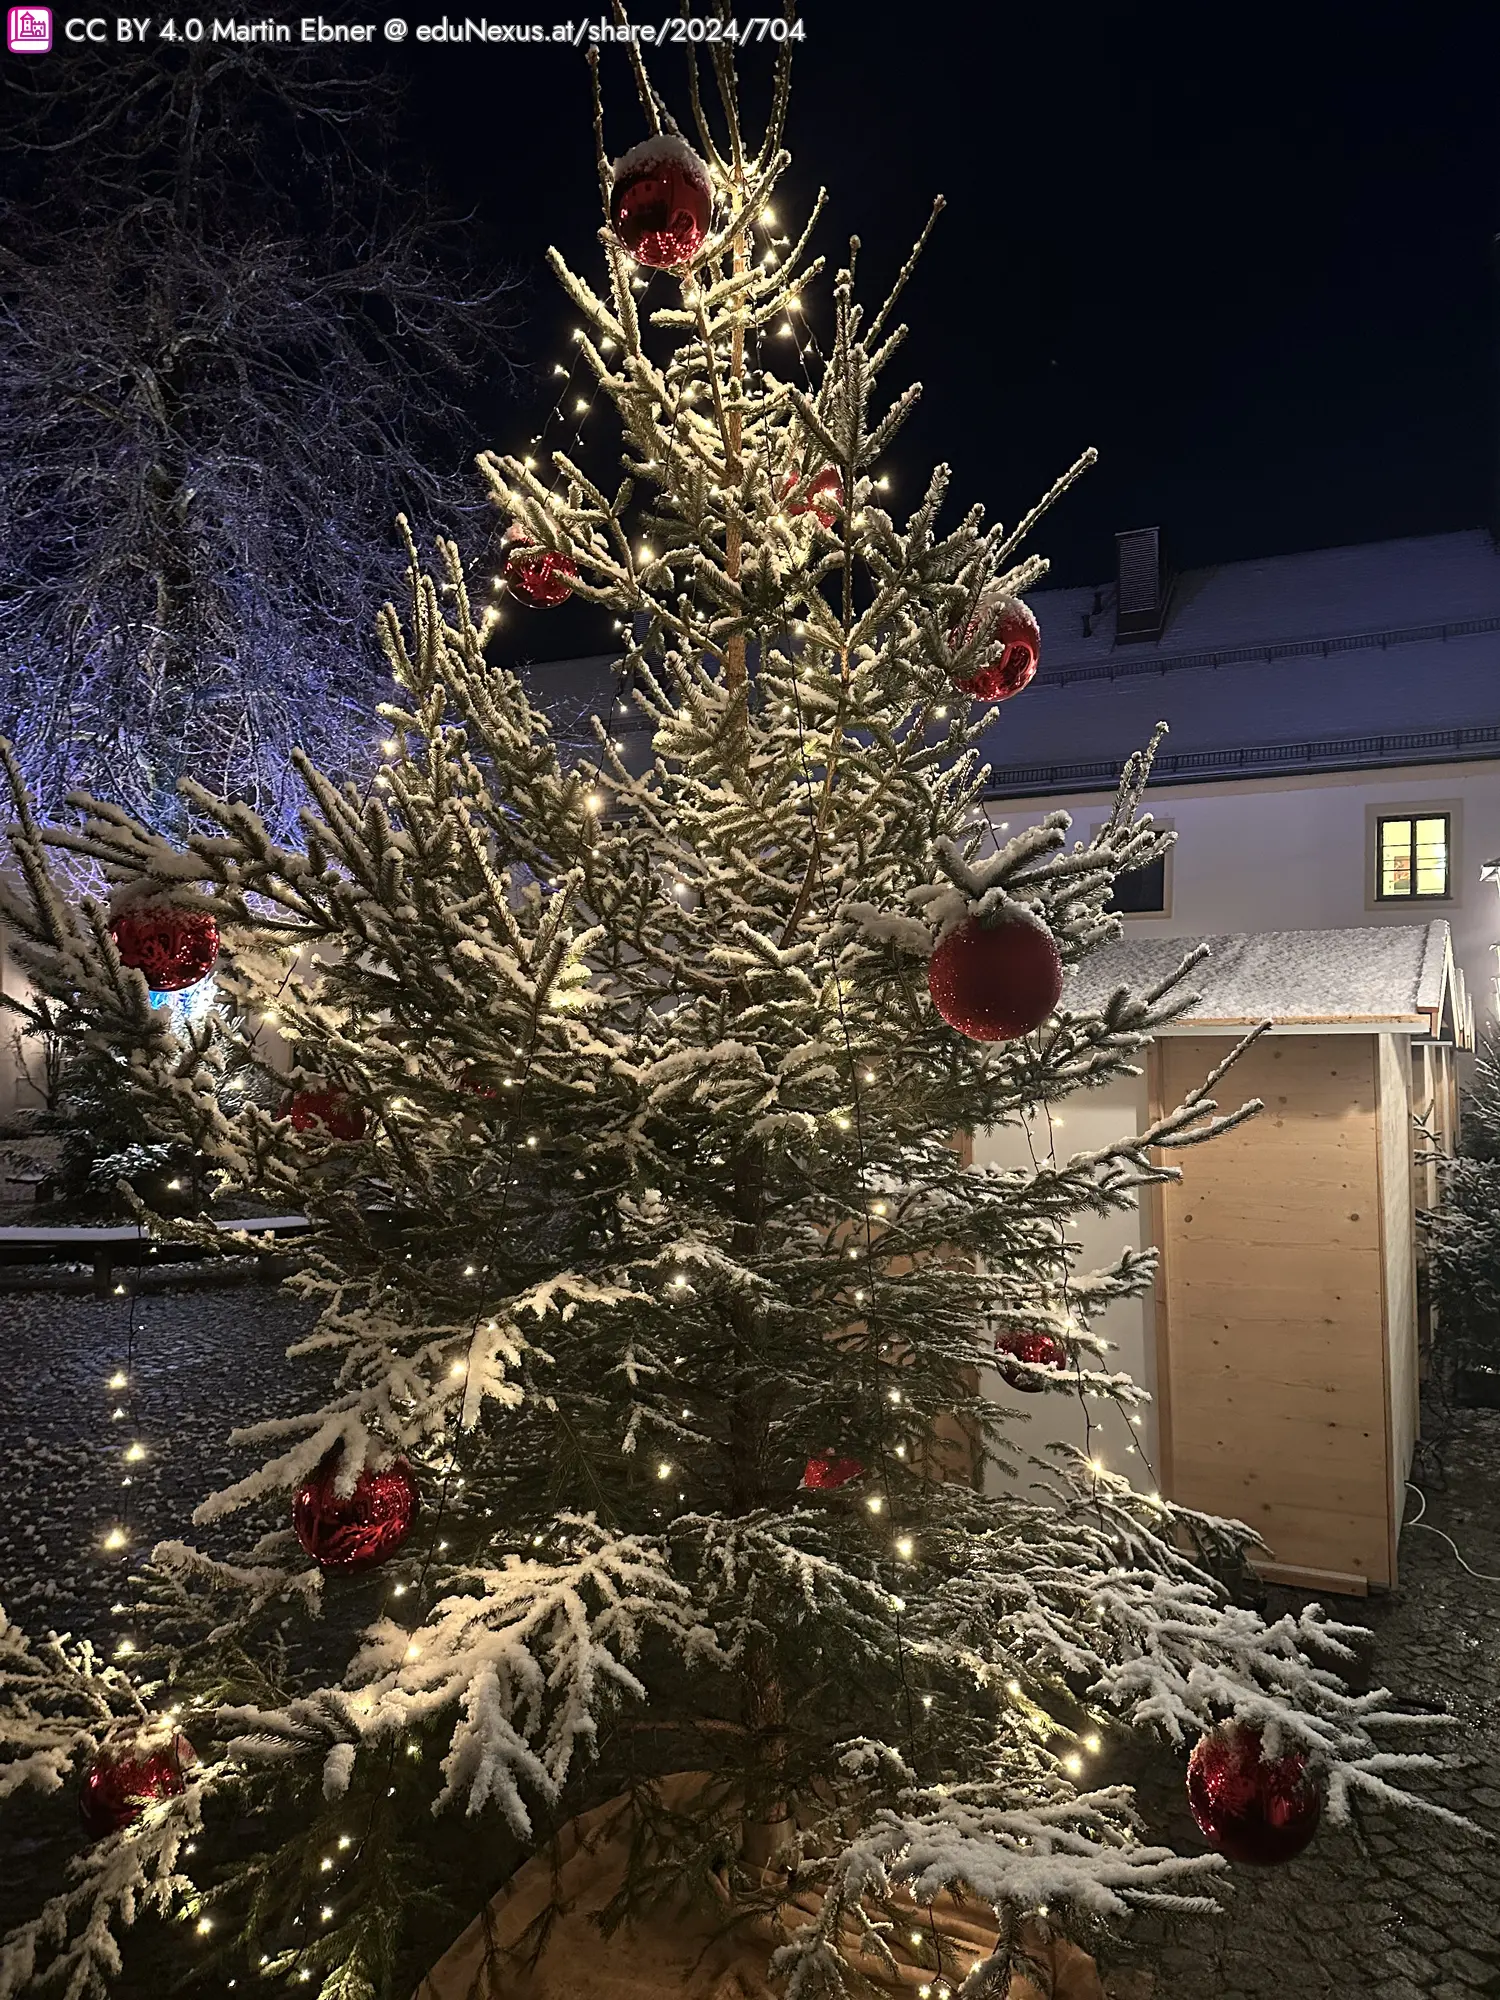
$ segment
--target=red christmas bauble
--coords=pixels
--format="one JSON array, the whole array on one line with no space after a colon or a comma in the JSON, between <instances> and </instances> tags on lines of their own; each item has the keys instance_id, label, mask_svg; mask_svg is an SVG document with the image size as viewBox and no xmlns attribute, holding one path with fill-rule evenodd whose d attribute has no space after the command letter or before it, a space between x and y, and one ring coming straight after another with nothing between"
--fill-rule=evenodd
<instances>
[{"instance_id":1,"label":"red christmas bauble","mask_svg":"<svg viewBox=\"0 0 1500 2000\"><path fill-rule=\"evenodd\" d=\"M1038 1027L1056 1007L1062 991L1062 963L1056 943L1044 928L1018 918L987 926L971 918L944 936L929 960L928 989L936 1009L949 1024L968 1037L984 1042L1016 1039Z\"/></svg>"},{"instance_id":2,"label":"red christmas bauble","mask_svg":"<svg viewBox=\"0 0 1500 2000\"><path fill-rule=\"evenodd\" d=\"M88 1835L97 1840L134 1822L151 1802L182 1794L186 1787L185 1771L198 1760L192 1746L180 1732L153 1748L136 1742L102 1746L88 1767L79 1794L80 1817Z\"/></svg>"},{"instance_id":3,"label":"red christmas bauble","mask_svg":"<svg viewBox=\"0 0 1500 2000\"><path fill-rule=\"evenodd\" d=\"M1069 1366L1069 1357L1066 1347L1054 1337L1042 1331L1002 1330L995 1339L998 1372L1009 1385L1024 1393L1041 1393L1046 1383L1027 1370L1015 1366L1016 1361L1062 1370Z\"/></svg>"},{"instance_id":4,"label":"red christmas bauble","mask_svg":"<svg viewBox=\"0 0 1500 2000\"><path fill-rule=\"evenodd\" d=\"M290 1113L292 1125L299 1133L320 1128L333 1138L346 1141L357 1141L366 1131L366 1115L358 1101L341 1092L330 1089L298 1092L292 1099Z\"/></svg>"},{"instance_id":5,"label":"red christmas bauble","mask_svg":"<svg viewBox=\"0 0 1500 2000\"><path fill-rule=\"evenodd\" d=\"M810 479L800 497L793 498L802 476L796 472L788 473L783 486L782 497L787 514L798 515L811 511L824 530L831 530L844 504L844 492L840 474L835 467L826 467Z\"/></svg>"},{"instance_id":6,"label":"red christmas bauble","mask_svg":"<svg viewBox=\"0 0 1500 2000\"><path fill-rule=\"evenodd\" d=\"M293 1502L293 1528L302 1547L327 1572L352 1573L378 1565L397 1551L411 1531L420 1504L416 1478L406 1460L397 1458L377 1469L363 1469L348 1497L338 1497L334 1491L342 1449L335 1447L296 1491Z\"/></svg>"},{"instance_id":7,"label":"red christmas bauble","mask_svg":"<svg viewBox=\"0 0 1500 2000\"><path fill-rule=\"evenodd\" d=\"M1306 1848L1316 1832L1322 1813L1322 1789L1309 1773L1305 1754L1295 1751L1269 1762L1263 1758L1261 1732L1255 1726L1231 1722L1219 1726L1201 1738L1190 1757L1186 1788L1192 1814L1207 1843L1232 1861L1264 1866L1284 1864Z\"/></svg>"},{"instance_id":8,"label":"red christmas bauble","mask_svg":"<svg viewBox=\"0 0 1500 2000\"><path fill-rule=\"evenodd\" d=\"M552 608L566 601L573 593L573 580L578 574L573 560L559 552L513 537L513 549L507 560L504 573L506 583L512 595L532 608Z\"/></svg>"},{"instance_id":9,"label":"red christmas bauble","mask_svg":"<svg viewBox=\"0 0 1500 2000\"><path fill-rule=\"evenodd\" d=\"M486 1078L481 1070L472 1065L464 1068L459 1075L457 1080L459 1089L468 1094L486 1101L495 1101L500 1093Z\"/></svg>"},{"instance_id":10,"label":"red christmas bauble","mask_svg":"<svg viewBox=\"0 0 1500 2000\"><path fill-rule=\"evenodd\" d=\"M1009 593L992 588L982 593L972 620L961 636L961 643L970 644L982 631L982 663L977 672L956 681L961 690L983 700L1003 701L1022 691L1034 677L1039 661L1041 637L1036 617L1025 603ZM956 635L949 643L960 643Z\"/></svg>"},{"instance_id":11,"label":"red christmas bauble","mask_svg":"<svg viewBox=\"0 0 1500 2000\"><path fill-rule=\"evenodd\" d=\"M801 1483L803 1490L822 1491L836 1490L861 1475L865 1469L861 1462L848 1457L836 1457L829 1453L808 1459Z\"/></svg>"},{"instance_id":12,"label":"red christmas bauble","mask_svg":"<svg viewBox=\"0 0 1500 2000\"><path fill-rule=\"evenodd\" d=\"M215 920L208 913L166 905L156 905L124 910L111 921L110 930L123 965L142 971L152 992L174 992L194 986L212 970L218 954L219 937Z\"/></svg>"},{"instance_id":13,"label":"red christmas bauble","mask_svg":"<svg viewBox=\"0 0 1500 2000\"><path fill-rule=\"evenodd\" d=\"M712 190L708 167L678 135L660 134L633 147L613 165L609 215L614 232L630 255L643 266L665 269L686 265L697 252L707 235L712 211Z\"/></svg>"}]
</instances>

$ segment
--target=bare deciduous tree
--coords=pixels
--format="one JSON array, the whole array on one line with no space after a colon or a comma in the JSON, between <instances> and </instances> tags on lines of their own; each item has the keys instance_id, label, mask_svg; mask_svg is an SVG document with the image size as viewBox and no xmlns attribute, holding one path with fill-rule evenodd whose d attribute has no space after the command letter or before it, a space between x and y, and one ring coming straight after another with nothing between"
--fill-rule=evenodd
<instances>
[{"instance_id":1,"label":"bare deciduous tree","mask_svg":"<svg viewBox=\"0 0 1500 2000\"><path fill-rule=\"evenodd\" d=\"M52 803L74 785L98 788L165 828L180 824L175 784L185 772L252 802L279 826L296 807L285 752L300 742L328 769L355 772L371 750L368 718L384 672L369 630L370 606L384 594L398 509L429 527L458 525L438 498L469 451L461 400L496 366L510 280L475 276L462 238L394 159L395 90L384 78L330 69L310 54L201 47L71 56L63 82L9 79L0 127L0 342L0 727L18 742L32 786Z\"/></svg>"}]
</instances>

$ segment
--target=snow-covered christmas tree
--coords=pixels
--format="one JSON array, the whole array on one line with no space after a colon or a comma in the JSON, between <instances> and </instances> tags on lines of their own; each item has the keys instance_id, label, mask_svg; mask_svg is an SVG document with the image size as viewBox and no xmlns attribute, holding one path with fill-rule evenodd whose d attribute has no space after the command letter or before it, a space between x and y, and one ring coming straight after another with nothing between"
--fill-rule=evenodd
<instances>
[{"instance_id":1,"label":"snow-covered christmas tree","mask_svg":"<svg viewBox=\"0 0 1500 2000\"><path fill-rule=\"evenodd\" d=\"M602 174L602 279L556 269L580 316L580 352L620 423L622 478L603 482L571 454L486 457L482 470L511 539L507 594L535 607L573 591L625 634L619 695L650 728L644 764L601 716L591 757L563 756L446 546L430 574L410 544L405 605L379 622L399 688L379 789L341 791L310 766L302 843L277 845L247 808L185 783L198 831L175 848L107 803L70 831L19 823L0 909L57 1029L119 1061L153 1132L190 1146L225 1183L313 1221L295 1291L315 1305L325 1391L291 1419L231 1407L249 1469L197 1509L210 1548L169 1542L140 1567L119 1524L98 1523L101 1558L129 1571L108 1648L3 1630L5 1787L83 1788L88 1841L53 1903L0 1949L0 1996L51 1974L70 1995L107 1989L124 1927L149 1908L190 1918L215 1989L264 1982L349 1999L411 1990L401 1919L431 1900L467 1921L455 1846L496 1886L578 1812L626 1796L635 1830L616 1915L669 1894L767 1928L773 1976L791 1996L877 1985L1000 1995L1049 1940L1163 1901L1199 1909L1223 1854L1179 1855L1141 1839L1129 1792L1088 1776L1111 1731L1146 1729L1193 1753L1194 1810L1224 1854L1280 1858L1360 1798L1398 1797L1395 1705L1336 1680L1342 1633L1313 1610L1268 1626L1232 1592L1249 1531L1190 1513L1069 1450L1033 1455L1015 1410L983 1392L998 1357L1009 1378L1127 1425L1143 1393L1112 1367L1097 1314L1152 1282L1149 1255L1078 1270L1068 1217L1127 1209L1169 1153L1229 1124L1207 1092L1115 1146L1018 1172L970 1165L962 1136L1117 1076L1190 1000L1185 981L1072 1011L1068 971L1118 927L1105 908L1114 876L1162 852L1135 760L1104 830L1073 845L1062 813L996 849L984 817L976 737L1036 665L1026 534L949 508L943 467L902 515L881 469L916 388L880 399L901 328L857 299L854 248L815 312L821 262L773 219L788 83L785 45L759 142L744 133L724 48L684 137L633 56L647 138ZM218 951L216 1000L196 1017L153 1005L150 991L199 977ZM53 849L100 868L108 899L69 902L48 869Z\"/></svg>"}]
</instances>

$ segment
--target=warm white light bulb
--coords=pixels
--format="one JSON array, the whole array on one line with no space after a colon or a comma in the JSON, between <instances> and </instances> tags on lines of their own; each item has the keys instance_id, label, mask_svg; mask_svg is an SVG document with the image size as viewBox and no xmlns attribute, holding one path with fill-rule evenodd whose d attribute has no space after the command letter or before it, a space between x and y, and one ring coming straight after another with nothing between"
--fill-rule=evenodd
<instances>
[{"instance_id":1,"label":"warm white light bulb","mask_svg":"<svg viewBox=\"0 0 1500 2000\"><path fill-rule=\"evenodd\" d=\"M879 1495L871 1495L868 1499L866 1504L869 1511L876 1514L880 1513L883 1508L883 1498Z\"/></svg>"},{"instance_id":2,"label":"warm white light bulb","mask_svg":"<svg viewBox=\"0 0 1500 2000\"><path fill-rule=\"evenodd\" d=\"M118 1371L109 1379L108 1386L112 1389L119 1390L128 1386L128 1376L122 1371Z\"/></svg>"},{"instance_id":3,"label":"warm white light bulb","mask_svg":"<svg viewBox=\"0 0 1500 2000\"><path fill-rule=\"evenodd\" d=\"M116 1550L126 1545L126 1535L121 1527L114 1527L106 1536L104 1545L107 1550Z\"/></svg>"},{"instance_id":4,"label":"warm white light bulb","mask_svg":"<svg viewBox=\"0 0 1500 2000\"><path fill-rule=\"evenodd\" d=\"M670 1479L673 1469L669 1462L663 1461L657 1464L656 1475L660 1481Z\"/></svg>"},{"instance_id":5,"label":"warm white light bulb","mask_svg":"<svg viewBox=\"0 0 1500 2000\"><path fill-rule=\"evenodd\" d=\"M452 1365L450 1371L451 1376L456 1377L462 1377L466 1372L466 1363L461 1360L455 1360Z\"/></svg>"},{"instance_id":6,"label":"warm white light bulb","mask_svg":"<svg viewBox=\"0 0 1500 2000\"><path fill-rule=\"evenodd\" d=\"M901 1537L896 1541L895 1546L896 1553L903 1560L910 1561L914 1554L914 1540L909 1537Z\"/></svg>"}]
</instances>

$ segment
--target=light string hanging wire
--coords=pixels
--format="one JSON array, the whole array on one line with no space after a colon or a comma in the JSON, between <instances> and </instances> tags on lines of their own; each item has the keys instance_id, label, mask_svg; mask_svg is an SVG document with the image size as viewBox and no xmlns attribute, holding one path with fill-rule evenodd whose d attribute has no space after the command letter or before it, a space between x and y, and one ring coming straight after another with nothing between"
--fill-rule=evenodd
<instances>
[{"instance_id":1,"label":"light string hanging wire","mask_svg":"<svg viewBox=\"0 0 1500 2000\"><path fill-rule=\"evenodd\" d=\"M473 1350L483 1324L495 1324L494 1303L486 1303L485 1286L492 1277L508 1221L511 1196L518 1183L515 1170L523 1142L530 1146L539 1135L526 1132L525 1102L535 1062L539 1029L539 1006L534 1002L518 1079L506 1079L517 1086L508 1121L507 1141L500 1169L502 1188L501 1203L478 1270L478 1301L471 1316L466 1345L471 1360L453 1365L455 1380L461 1372L466 1391ZM463 1443L481 1438L477 1420L464 1428L462 1400L434 1505L432 1525L414 1584L393 1583L390 1594L414 1598L404 1617L392 1615L392 1623L407 1642L402 1661L413 1661L421 1656L415 1640L431 1607L428 1594L436 1557L447 1548L442 1536L453 1494L465 1484ZM394 1791L391 1780L402 1741L393 1728L382 1781L372 1796L361 1834L347 1837L351 1852L341 1868L354 1868L370 1842L382 1804ZM335 1855L323 1857L322 1871L336 1875L342 1871ZM482 646L483 630L468 619ZM407 1740L408 1753L415 1747Z\"/></svg>"},{"instance_id":2,"label":"light string hanging wire","mask_svg":"<svg viewBox=\"0 0 1500 2000\"><path fill-rule=\"evenodd\" d=\"M1107 1468L1093 1449L1094 1422L1087 1401L1091 1392L1084 1387L1082 1362L1075 1359L1073 1366L1074 1385L1084 1422L1084 1455L1095 1481L1095 1501L1102 1528L1102 1508L1098 1503L1098 1479ZM1107 1399L1118 1410L1127 1428L1127 1454L1139 1457L1151 1479L1152 1489L1147 1497L1154 1505L1160 1502L1160 1481L1140 1433L1140 1419L1127 1413L1117 1394L1111 1392ZM1070 1267L1066 1250L1066 1218L1058 1221L1058 1246L1061 1299L1070 1324L1078 1320L1069 1281ZM1061 1121L1055 1118L1049 1098L1040 1099L1040 1107L1047 1121L1047 1159L1055 1175L1057 1168L1056 1130ZM1027 1104L1022 1124L1034 1175L1042 1170L1029 1123L1037 1105ZM996 855L1003 851L992 814L986 808L983 819ZM1009 822L1002 822L999 830L1007 830Z\"/></svg>"},{"instance_id":3,"label":"light string hanging wire","mask_svg":"<svg viewBox=\"0 0 1500 2000\"><path fill-rule=\"evenodd\" d=\"M878 1387L881 1358L873 1219L875 1213L866 1142L862 1066L856 1057L846 1008L842 973L835 962L832 967L834 997L850 1075L858 1186L863 1227L862 1263L865 1286L855 1297L855 1304L868 1300L866 1357ZM871 1510L883 1513L893 1534L892 1551L902 1564L919 1559L913 1538L900 1532L882 1426L876 1432L880 1494L866 1501ZM896 1608L893 1625L908 1752L914 1767L917 1759L917 1720L902 1616L905 1606L899 1592L891 1592ZM940 1932L934 1905L926 1905L927 1942L935 1963L935 1981L918 1989L919 2000L935 1991L944 2000L954 1980L944 1975L944 1949L952 1958L955 1948ZM810 807L817 797L806 737L805 715L799 683L794 681L795 720L802 773ZM815 882L825 921L832 919L820 835L815 822L812 830ZM921 1934L909 1934L913 1952L921 1946ZM831 763L836 754L831 732L827 754ZM922 1697L923 1713L930 1711L932 1695Z\"/></svg>"},{"instance_id":4,"label":"light string hanging wire","mask_svg":"<svg viewBox=\"0 0 1500 2000\"><path fill-rule=\"evenodd\" d=\"M846 1009L842 975L836 964L833 969L834 996L850 1074L851 1098L863 1226L862 1265L870 1312L865 1316L869 1337L867 1352L878 1390L881 1357L878 1329L878 1267L875 1259L872 1205L873 1194L868 1184L868 1155L865 1137L865 1111L860 1063L856 1059ZM806 717L799 683L794 674L793 702L800 765L813 819L812 829L814 881L828 920L828 895L820 829L816 820L815 787L806 735ZM792 337L808 395L816 394L816 384L808 358L809 347L821 368L827 369L815 332L802 310L800 292L791 297L778 334ZM893 1534L892 1548L899 1562L914 1560L917 1554L912 1538L897 1531L891 1473L882 1428L876 1433L880 1486L879 1503ZM895 1615L894 1634L909 1754L916 1760L917 1721L900 1609ZM770 244L761 261L775 257L792 239L769 235L774 221L763 209L758 220L766 224ZM758 321L753 334L757 367L763 371L763 349ZM841 511L854 506L853 494L843 495ZM799 336L793 314L802 320L807 342ZM941 1968L941 1946L934 1926L933 1941ZM837 753L830 734L828 757L831 764ZM766 651L762 634L761 658ZM900 1605L899 1593L892 1593Z\"/></svg>"},{"instance_id":5,"label":"light string hanging wire","mask_svg":"<svg viewBox=\"0 0 1500 2000\"><path fill-rule=\"evenodd\" d=\"M834 997L849 1071L863 1240L861 1255L868 1311L863 1315L867 1331L866 1352L867 1381L872 1380L878 1399L881 1362L873 1218L861 1072L846 1011L842 973L836 962L832 965ZM821 830L817 823L816 788L809 755L800 685L794 677L795 718L800 763L812 819L811 831L814 878L825 922L832 920L823 861ZM865 1502L871 1513L882 1513L895 1537L891 1548L900 1562L913 1561L917 1554L911 1538L895 1532L900 1525L895 1516L892 1481L882 1423L875 1432L881 1492ZM909 1754L916 1761L916 1715L901 1614L905 1604L897 1591L891 1593L897 1605L894 1624L898 1676L901 1688ZM827 754L831 766L836 754L831 732ZM852 1122L834 1116L841 1129Z\"/></svg>"},{"instance_id":6,"label":"light string hanging wire","mask_svg":"<svg viewBox=\"0 0 1500 2000\"><path fill-rule=\"evenodd\" d=\"M404 1618L392 1614L392 1622L406 1641L402 1662L413 1662L421 1656L416 1639L431 1607L427 1593L437 1556L447 1548L442 1533L453 1494L464 1485L468 1473L460 1471L462 1442L480 1438L478 1420L464 1427L462 1400L434 1505L432 1526L414 1584L393 1584L391 1594L412 1595L414 1602ZM486 1246L480 1273L479 1299L471 1318L467 1344L470 1355L487 1317L493 1325L493 1306L485 1304L484 1283L491 1278L506 1226L525 1119L525 1098L537 1052L538 1008L534 1003L501 1169L502 1203ZM391 1782L400 1748L413 1748L392 1729L382 1782L374 1789L362 1832L350 1842L352 1850L343 1870L357 1866L373 1834L382 1806L394 1790ZM343 1871L333 1855L324 1858L322 1871L336 1875ZM466 1397L469 1362L462 1369Z\"/></svg>"},{"instance_id":7,"label":"light string hanging wire","mask_svg":"<svg viewBox=\"0 0 1500 2000\"><path fill-rule=\"evenodd\" d=\"M124 1363L105 1384L111 1392L126 1398L111 1411L111 1421L129 1421L130 1439L123 1454L126 1465L141 1465L149 1455L139 1414L138 1381L138 1333L143 1330L139 1318L140 1293L137 1284L115 1283L113 1293L129 1297ZM123 1498L102 1546L108 1554L126 1556L131 1544L134 1474L127 1472L121 1479ZM252 1032L242 1040L246 1054L252 1056L266 1028L275 1024L281 999L298 968L303 946L296 945L269 1004L262 1012ZM140 1652L134 1634L128 1630L120 1634L111 1652L117 1661L129 1660ZM382 774L371 772L360 796L360 809L367 807ZM130 1607L118 1594L110 1609L113 1616L128 1616ZM137 1240L145 1238L145 1222L137 1221ZM181 1710L174 1708L167 1713L174 1721Z\"/></svg>"}]
</instances>

